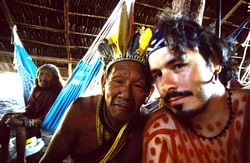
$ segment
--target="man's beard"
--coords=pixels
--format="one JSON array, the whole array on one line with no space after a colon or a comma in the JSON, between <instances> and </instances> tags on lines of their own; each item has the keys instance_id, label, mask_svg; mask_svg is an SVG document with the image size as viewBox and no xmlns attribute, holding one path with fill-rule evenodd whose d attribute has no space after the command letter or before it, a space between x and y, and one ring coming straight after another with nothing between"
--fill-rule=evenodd
<instances>
[{"instance_id":1,"label":"man's beard","mask_svg":"<svg viewBox=\"0 0 250 163\"><path fill-rule=\"evenodd\" d=\"M183 104L177 104L172 107L175 109L175 114L179 117L185 118L183 117L185 117L189 119L195 116L201 112L203 110L201 109L196 109L184 110L183 108Z\"/></svg>"},{"instance_id":2,"label":"man's beard","mask_svg":"<svg viewBox=\"0 0 250 163\"><path fill-rule=\"evenodd\" d=\"M191 125L191 119L196 116L205 111L206 110L205 108L207 107L195 108L191 108L187 110L185 109L183 109L183 104L177 104L173 106L172 107L173 111L174 109L174 113L179 121L184 125L188 127L189 126Z\"/></svg>"}]
</instances>

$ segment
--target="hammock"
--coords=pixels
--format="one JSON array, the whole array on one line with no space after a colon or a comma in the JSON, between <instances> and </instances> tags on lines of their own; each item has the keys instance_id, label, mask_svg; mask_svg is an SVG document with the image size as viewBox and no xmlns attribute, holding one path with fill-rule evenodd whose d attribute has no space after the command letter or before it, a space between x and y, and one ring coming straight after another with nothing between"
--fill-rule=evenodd
<instances>
[{"instance_id":1,"label":"hammock","mask_svg":"<svg viewBox=\"0 0 250 163\"><path fill-rule=\"evenodd\" d=\"M27 104L28 99L30 95L30 92L32 88L34 85L33 81L35 80L36 76L37 68L24 48L17 34L16 28L15 24L13 28L14 42L14 61L15 67L18 71L19 75L20 75L23 87L23 93L25 105Z\"/></svg>"},{"instance_id":2,"label":"hammock","mask_svg":"<svg viewBox=\"0 0 250 163\"><path fill-rule=\"evenodd\" d=\"M121 11L122 5L125 0L120 0L120 1L103 27L98 35L85 55L77 65L74 71L64 87L45 118L41 126L43 128L48 130L55 131L59 124L66 110L71 103L71 102L84 93L91 82L96 77L102 66L102 64L99 58L99 53L97 50L97 48L102 39L106 37L111 34L113 29L116 28L119 23L119 12ZM23 80L22 75L18 69L19 74ZM27 64L24 68L28 68ZM30 81L32 81L36 78L34 76L34 79ZM35 63L30 60L33 64ZM15 37L18 37L17 33L16 36ZM31 89L26 89L29 91ZM26 60L23 62L27 62ZM22 53L16 53L21 54Z\"/></svg>"}]
</instances>

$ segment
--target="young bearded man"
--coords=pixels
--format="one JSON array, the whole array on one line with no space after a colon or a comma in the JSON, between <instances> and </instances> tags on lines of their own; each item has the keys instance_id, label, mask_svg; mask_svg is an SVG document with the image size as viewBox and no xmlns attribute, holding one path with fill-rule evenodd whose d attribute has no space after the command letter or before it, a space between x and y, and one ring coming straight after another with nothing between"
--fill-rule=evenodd
<instances>
[{"instance_id":1,"label":"young bearded man","mask_svg":"<svg viewBox=\"0 0 250 163\"><path fill-rule=\"evenodd\" d=\"M164 162L169 163L175 162L184 163L250 163L250 132L249 128L250 122L250 91L242 89L229 89L224 86L231 79L232 69L229 61L229 57L231 53L230 48L223 40L217 38L215 34L186 17L175 15L169 16L165 15L160 20L148 48L149 63L154 82L161 96L161 108L152 114L145 128L143 143L143 162L148 163Z\"/></svg>"}]
</instances>

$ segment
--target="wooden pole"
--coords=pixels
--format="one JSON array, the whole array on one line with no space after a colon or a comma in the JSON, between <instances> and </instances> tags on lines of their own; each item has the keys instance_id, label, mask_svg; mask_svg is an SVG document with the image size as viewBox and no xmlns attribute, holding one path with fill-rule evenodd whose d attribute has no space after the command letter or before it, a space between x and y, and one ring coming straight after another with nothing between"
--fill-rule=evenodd
<instances>
[{"instance_id":1,"label":"wooden pole","mask_svg":"<svg viewBox=\"0 0 250 163\"><path fill-rule=\"evenodd\" d=\"M232 12L235 12L239 6L243 3L243 0L240 0L227 14L221 21L221 25L222 24L234 13Z\"/></svg>"},{"instance_id":2,"label":"wooden pole","mask_svg":"<svg viewBox=\"0 0 250 163\"><path fill-rule=\"evenodd\" d=\"M69 27L70 25L68 11L69 13L69 0L64 0L64 21L65 33L66 47L67 59L70 60L72 59L70 50L70 46L69 31ZM68 73L70 77L72 73L72 64L68 64Z\"/></svg>"},{"instance_id":3,"label":"wooden pole","mask_svg":"<svg viewBox=\"0 0 250 163\"><path fill-rule=\"evenodd\" d=\"M200 24L202 24L202 20L204 12L205 4L205 0L173 0L172 3L172 9L178 13L180 13L184 15L186 15L197 21Z\"/></svg>"}]
</instances>

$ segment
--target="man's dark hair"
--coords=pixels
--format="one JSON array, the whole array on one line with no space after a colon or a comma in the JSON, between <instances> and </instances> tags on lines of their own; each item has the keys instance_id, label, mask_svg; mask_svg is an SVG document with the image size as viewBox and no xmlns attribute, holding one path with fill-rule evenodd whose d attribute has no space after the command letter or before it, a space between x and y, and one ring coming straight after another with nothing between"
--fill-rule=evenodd
<instances>
[{"instance_id":1,"label":"man's dark hair","mask_svg":"<svg viewBox=\"0 0 250 163\"><path fill-rule=\"evenodd\" d=\"M192 20L188 17L182 16L174 16L172 15L168 16L161 14L158 18L158 23L157 28L161 28L164 32L164 38L169 48L172 50L178 51L181 55L184 51L184 48L187 47L191 49L197 50L203 57L209 65L209 61L216 60L222 67L222 71L219 77L222 83L225 85L227 84L227 81L229 81L235 73L233 69L233 65L229 57L235 52L232 50L231 43L230 45L217 37L211 30L205 27L200 26L199 24Z\"/></svg>"},{"instance_id":2,"label":"man's dark hair","mask_svg":"<svg viewBox=\"0 0 250 163\"><path fill-rule=\"evenodd\" d=\"M45 64L40 67L39 68L37 72L37 76L38 76L38 75L41 70L47 69L51 71L53 75L54 78L53 83L49 89L51 91L57 93L55 94L59 94L63 87L63 86L61 82L61 77L60 73L58 69L55 65L51 64ZM38 80L36 76L36 78L34 82L34 87L32 88L31 95L32 98L35 99L35 92L37 92L37 91L42 89L38 84Z\"/></svg>"}]
</instances>

